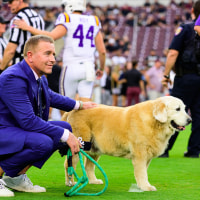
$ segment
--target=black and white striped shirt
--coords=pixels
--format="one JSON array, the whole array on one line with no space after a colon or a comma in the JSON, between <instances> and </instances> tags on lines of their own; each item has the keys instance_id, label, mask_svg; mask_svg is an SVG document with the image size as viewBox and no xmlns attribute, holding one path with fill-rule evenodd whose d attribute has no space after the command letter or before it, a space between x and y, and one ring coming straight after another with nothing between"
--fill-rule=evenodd
<instances>
[{"instance_id":1,"label":"black and white striped shirt","mask_svg":"<svg viewBox=\"0 0 200 200\"><path fill-rule=\"evenodd\" d=\"M45 24L43 19L37 12L33 10L28 7L21 9L17 14L11 21L10 26L10 35L9 42L14 43L18 45L15 55L13 59L13 64L20 62L23 58L23 51L26 40L30 38L32 35L30 32L21 30L22 29L15 28L15 26L13 23L14 20L18 19L22 19L29 25L35 28L42 30L44 30Z\"/></svg>"},{"instance_id":2,"label":"black and white striped shirt","mask_svg":"<svg viewBox=\"0 0 200 200\"><path fill-rule=\"evenodd\" d=\"M0 60L2 60L3 56L4 50L6 47L8 43L7 39L3 37L0 37Z\"/></svg>"}]
</instances>

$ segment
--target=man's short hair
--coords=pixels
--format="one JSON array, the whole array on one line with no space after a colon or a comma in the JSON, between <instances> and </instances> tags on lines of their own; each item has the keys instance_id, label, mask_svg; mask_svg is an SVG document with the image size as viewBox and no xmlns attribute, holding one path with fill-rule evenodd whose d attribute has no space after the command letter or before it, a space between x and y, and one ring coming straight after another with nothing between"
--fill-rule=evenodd
<instances>
[{"instance_id":1,"label":"man's short hair","mask_svg":"<svg viewBox=\"0 0 200 200\"><path fill-rule=\"evenodd\" d=\"M35 35L37 36L33 36L26 41L23 52L24 57L28 56L27 55L27 52L31 50L33 51L37 46L39 42L43 41L46 42L53 43L54 45L54 41L53 38L49 37L50 36L40 35Z\"/></svg>"}]
</instances>

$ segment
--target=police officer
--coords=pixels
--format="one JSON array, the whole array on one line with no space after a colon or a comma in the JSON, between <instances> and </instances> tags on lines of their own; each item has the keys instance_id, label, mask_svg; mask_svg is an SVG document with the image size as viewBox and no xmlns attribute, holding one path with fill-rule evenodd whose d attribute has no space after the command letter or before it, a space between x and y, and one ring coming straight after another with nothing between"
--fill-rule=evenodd
<instances>
[{"instance_id":1,"label":"police officer","mask_svg":"<svg viewBox=\"0 0 200 200\"><path fill-rule=\"evenodd\" d=\"M162 80L162 85L167 86L170 81L169 74L173 67L175 67L176 77L175 75L174 83L171 95L180 98L184 102L186 106L186 110L190 110L192 118L192 126L191 133L188 144L187 152L184 153L184 157L189 157L198 158L200 151L200 70L198 67L199 62L195 55L195 36L194 25L196 20L200 13L200 0L199 0L194 3L191 13L192 18L194 19L192 23L184 24L177 28L175 35L170 45L165 66L164 76ZM167 157L169 156L168 152L172 147L178 135L177 131L171 138L169 142L169 146L161 157ZM178 112L179 108L176 108Z\"/></svg>"}]
</instances>

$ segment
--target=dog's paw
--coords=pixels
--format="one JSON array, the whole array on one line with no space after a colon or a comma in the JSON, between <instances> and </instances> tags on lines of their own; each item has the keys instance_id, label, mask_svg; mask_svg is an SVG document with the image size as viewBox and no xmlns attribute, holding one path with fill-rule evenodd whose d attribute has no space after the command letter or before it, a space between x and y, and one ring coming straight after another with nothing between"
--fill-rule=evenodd
<instances>
[{"instance_id":1,"label":"dog's paw","mask_svg":"<svg viewBox=\"0 0 200 200\"><path fill-rule=\"evenodd\" d=\"M74 186L77 182L71 182L67 181L66 180L65 185L70 187Z\"/></svg>"},{"instance_id":2,"label":"dog's paw","mask_svg":"<svg viewBox=\"0 0 200 200\"><path fill-rule=\"evenodd\" d=\"M95 180L91 180L90 179L89 184L103 184L103 181L101 179L97 179Z\"/></svg>"},{"instance_id":3,"label":"dog's paw","mask_svg":"<svg viewBox=\"0 0 200 200\"><path fill-rule=\"evenodd\" d=\"M151 185L147 186L140 187L140 189L142 189L144 191L157 191L156 187L155 187Z\"/></svg>"},{"instance_id":4,"label":"dog's paw","mask_svg":"<svg viewBox=\"0 0 200 200\"><path fill-rule=\"evenodd\" d=\"M147 191L157 191L156 187L151 185L150 187L149 185L149 190Z\"/></svg>"}]
</instances>

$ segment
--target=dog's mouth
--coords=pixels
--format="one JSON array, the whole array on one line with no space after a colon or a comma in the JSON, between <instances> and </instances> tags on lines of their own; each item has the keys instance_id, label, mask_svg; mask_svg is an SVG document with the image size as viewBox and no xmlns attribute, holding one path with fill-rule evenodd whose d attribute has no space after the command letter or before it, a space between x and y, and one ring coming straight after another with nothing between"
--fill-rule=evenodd
<instances>
[{"instance_id":1,"label":"dog's mouth","mask_svg":"<svg viewBox=\"0 0 200 200\"><path fill-rule=\"evenodd\" d=\"M185 130L185 127L184 126L180 126L177 124L172 120L171 123L172 127L176 129L177 130L181 131Z\"/></svg>"}]
</instances>

